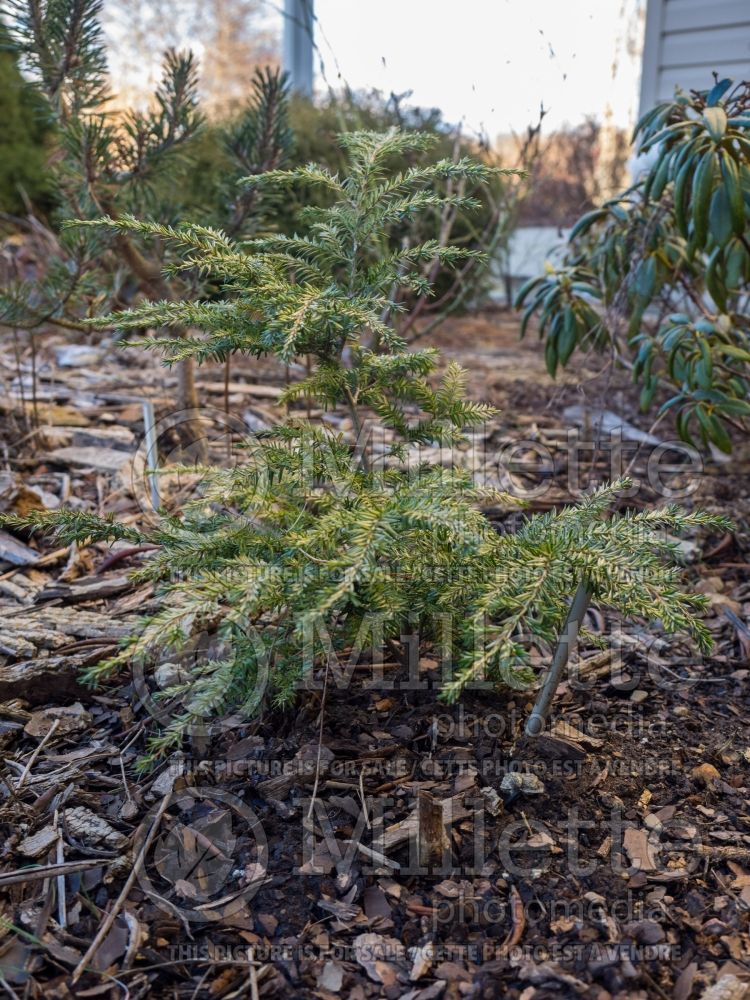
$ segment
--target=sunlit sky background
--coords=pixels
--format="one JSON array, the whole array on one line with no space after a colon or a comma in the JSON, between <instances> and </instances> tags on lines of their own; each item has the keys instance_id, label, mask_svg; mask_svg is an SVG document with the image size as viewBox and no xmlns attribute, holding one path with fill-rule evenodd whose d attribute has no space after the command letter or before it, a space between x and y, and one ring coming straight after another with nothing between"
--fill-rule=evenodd
<instances>
[{"instance_id":1,"label":"sunlit sky background","mask_svg":"<svg viewBox=\"0 0 750 1000\"><path fill-rule=\"evenodd\" d=\"M440 107L449 121L465 120L469 129L483 129L490 136L523 128L536 117L541 101L548 109L547 127L579 122L588 113L603 119L610 108L613 124L629 125L637 112L644 3L636 0L314 0L318 23L316 35L328 82L336 86L338 73L354 88L375 86L387 92L413 90L413 103Z\"/></svg>"},{"instance_id":2,"label":"sunlit sky background","mask_svg":"<svg viewBox=\"0 0 750 1000\"><path fill-rule=\"evenodd\" d=\"M440 108L449 123L463 122L465 131L490 138L522 130L537 119L541 103L548 111L544 131L581 122L587 114L617 126L631 126L637 111L645 0L315 0L316 89L319 94L346 84L356 90L378 88L386 94L411 91L410 103ZM128 55L132 10L123 0L105 0L105 23L110 39L110 62L116 89L129 96L153 81L159 64L145 65L144 54L131 44ZM205 53L204 40L210 38L209 7L189 1L197 16L188 29L188 0L184 19L160 16L157 0L141 0L141 12L145 10L152 43L190 45L199 57ZM261 0L265 11L262 25L278 37L280 53L283 0Z\"/></svg>"}]
</instances>

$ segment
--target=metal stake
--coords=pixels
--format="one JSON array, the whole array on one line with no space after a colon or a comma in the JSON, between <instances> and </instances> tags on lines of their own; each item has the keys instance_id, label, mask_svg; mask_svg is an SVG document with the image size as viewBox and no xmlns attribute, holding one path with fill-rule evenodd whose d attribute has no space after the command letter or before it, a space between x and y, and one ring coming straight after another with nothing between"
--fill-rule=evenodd
<instances>
[{"instance_id":1,"label":"metal stake","mask_svg":"<svg viewBox=\"0 0 750 1000\"><path fill-rule=\"evenodd\" d=\"M150 487L152 505L155 512L159 510L161 504L158 486L158 479L156 471L158 467L158 450L155 429L155 417L153 405L150 400L142 399L142 404L146 449L146 466L150 471L148 475Z\"/></svg>"},{"instance_id":2,"label":"metal stake","mask_svg":"<svg viewBox=\"0 0 750 1000\"><path fill-rule=\"evenodd\" d=\"M578 632L591 600L591 596L585 584L581 582L576 591L568 614L563 632L559 638L552 662L533 709L526 723L525 734L530 737L540 736L545 727L553 699L571 652L577 642Z\"/></svg>"}]
</instances>

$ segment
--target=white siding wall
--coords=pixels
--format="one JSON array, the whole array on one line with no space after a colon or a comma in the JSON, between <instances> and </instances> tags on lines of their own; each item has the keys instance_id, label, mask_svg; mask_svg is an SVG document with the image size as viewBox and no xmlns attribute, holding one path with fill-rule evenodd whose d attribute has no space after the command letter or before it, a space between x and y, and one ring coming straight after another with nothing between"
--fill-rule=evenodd
<instances>
[{"instance_id":1,"label":"white siding wall","mask_svg":"<svg viewBox=\"0 0 750 1000\"><path fill-rule=\"evenodd\" d=\"M686 90L709 88L713 82L713 71L717 72L720 78L750 79L750 0L648 0L640 104L642 113L659 100L672 98L676 85Z\"/></svg>"}]
</instances>

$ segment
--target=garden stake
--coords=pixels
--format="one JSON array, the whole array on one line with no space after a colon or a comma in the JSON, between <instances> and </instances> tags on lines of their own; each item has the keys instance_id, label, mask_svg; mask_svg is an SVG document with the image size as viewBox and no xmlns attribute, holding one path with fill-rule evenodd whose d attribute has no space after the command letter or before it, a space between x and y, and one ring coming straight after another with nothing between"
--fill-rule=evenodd
<instances>
[{"instance_id":1,"label":"garden stake","mask_svg":"<svg viewBox=\"0 0 750 1000\"><path fill-rule=\"evenodd\" d=\"M531 737L539 736L543 731L547 721L553 699L572 648L576 643L580 626L590 603L591 595L585 584L581 582L576 591L568 614L563 632L559 638L552 662L533 709L526 723L525 734Z\"/></svg>"},{"instance_id":2,"label":"garden stake","mask_svg":"<svg viewBox=\"0 0 750 1000\"><path fill-rule=\"evenodd\" d=\"M155 431L155 417L153 405L150 400L142 399L142 407L146 446L146 463L147 469L151 470L148 474L151 496L151 500L154 512L158 511L161 505L158 487L156 470L158 466L158 452Z\"/></svg>"}]
</instances>

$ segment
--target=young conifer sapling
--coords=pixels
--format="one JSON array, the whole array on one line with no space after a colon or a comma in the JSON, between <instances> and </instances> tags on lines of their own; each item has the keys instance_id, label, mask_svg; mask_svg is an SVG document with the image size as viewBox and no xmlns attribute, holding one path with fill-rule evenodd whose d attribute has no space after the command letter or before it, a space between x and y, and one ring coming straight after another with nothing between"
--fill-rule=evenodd
<instances>
[{"instance_id":1,"label":"young conifer sapling","mask_svg":"<svg viewBox=\"0 0 750 1000\"><path fill-rule=\"evenodd\" d=\"M499 534L481 512L483 502L513 504L513 498L474 482L468 469L412 459L416 448L459 447L466 431L480 428L494 411L465 397L467 373L452 362L438 376L439 354L434 348L410 350L394 329L397 288L429 292L421 265L438 257L443 265L458 265L470 251L431 240L412 247L402 239L411 218L438 216L447 202L463 209L472 206L472 189L488 180L488 167L469 159L420 165L419 158L433 140L424 135L394 131L384 134L357 132L340 137L350 165L344 177L314 165L252 177L246 183L267 190L293 185L323 189L326 204L304 209L297 236L267 235L239 243L217 230L187 223L175 227L125 216L86 223L119 234L166 241L177 256L172 271L201 272L224 289L219 299L154 301L100 319L130 331L173 327L201 332L179 338L149 336L137 342L161 352L167 366L187 358L221 362L232 352L289 362L312 358L310 375L288 387L284 401L310 400L338 422L303 420L294 409L284 424L258 436L244 461L231 469L205 468L201 493L147 531L72 509L32 516L24 523L53 528L62 539L126 539L159 547L136 576L155 583L161 606L118 655L88 671L93 681L135 660L159 663L207 632L221 641L164 695L179 698L181 709L152 743L155 755L172 749L192 724L231 713L250 715L264 702L289 706L312 677L312 666L414 633L440 647L450 668L441 695L454 701L468 685L527 687L536 677L529 665L528 642L554 644L580 584L594 603L691 635L706 649L710 634L699 619L704 597L681 592L673 533L702 526L723 526L719 519L674 507L612 515L611 508L627 481L602 488L573 506L529 518L515 534Z\"/></svg>"}]
</instances>

